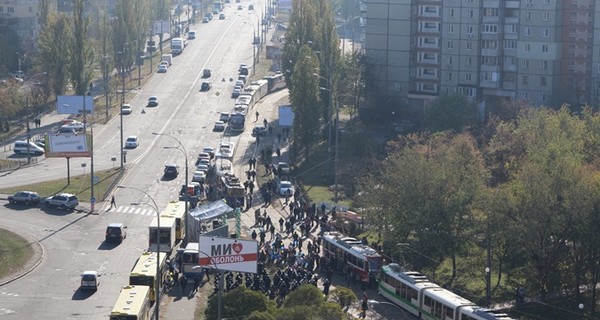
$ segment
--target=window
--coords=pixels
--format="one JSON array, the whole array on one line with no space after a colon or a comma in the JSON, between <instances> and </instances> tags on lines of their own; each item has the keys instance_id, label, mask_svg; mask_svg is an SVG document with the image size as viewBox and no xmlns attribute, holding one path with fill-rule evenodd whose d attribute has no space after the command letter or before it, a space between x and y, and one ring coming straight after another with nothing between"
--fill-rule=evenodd
<instances>
[{"instance_id":1,"label":"window","mask_svg":"<svg viewBox=\"0 0 600 320\"><path fill-rule=\"evenodd\" d=\"M452 42L451 40L447 42L447 48L449 49L453 49L453 40Z\"/></svg>"},{"instance_id":2,"label":"window","mask_svg":"<svg viewBox=\"0 0 600 320\"><path fill-rule=\"evenodd\" d=\"M504 48L507 49L516 49L517 47L517 41L515 40L505 40L504 43Z\"/></svg>"},{"instance_id":3,"label":"window","mask_svg":"<svg viewBox=\"0 0 600 320\"><path fill-rule=\"evenodd\" d=\"M542 47L542 52L544 53L548 53L548 46L547 44L543 44Z\"/></svg>"},{"instance_id":4,"label":"window","mask_svg":"<svg viewBox=\"0 0 600 320\"><path fill-rule=\"evenodd\" d=\"M509 24L505 25L505 32L508 33L517 33L518 31L517 25L513 24Z\"/></svg>"},{"instance_id":5,"label":"window","mask_svg":"<svg viewBox=\"0 0 600 320\"><path fill-rule=\"evenodd\" d=\"M547 11L546 10L543 14L543 19L544 21L548 21L550 18L550 13Z\"/></svg>"},{"instance_id":6,"label":"window","mask_svg":"<svg viewBox=\"0 0 600 320\"><path fill-rule=\"evenodd\" d=\"M547 78L545 76L541 76L540 79L540 86L545 87L547 84Z\"/></svg>"},{"instance_id":7,"label":"window","mask_svg":"<svg viewBox=\"0 0 600 320\"><path fill-rule=\"evenodd\" d=\"M466 73L465 76L465 80L467 81L471 81L472 79L472 74L470 73Z\"/></svg>"},{"instance_id":8,"label":"window","mask_svg":"<svg viewBox=\"0 0 600 320\"><path fill-rule=\"evenodd\" d=\"M472 65L472 59L473 58L469 57L465 60L467 61L467 65L470 66Z\"/></svg>"},{"instance_id":9,"label":"window","mask_svg":"<svg viewBox=\"0 0 600 320\"><path fill-rule=\"evenodd\" d=\"M453 33L454 31L454 25L450 24L448 27L448 31L449 33Z\"/></svg>"},{"instance_id":10,"label":"window","mask_svg":"<svg viewBox=\"0 0 600 320\"><path fill-rule=\"evenodd\" d=\"M449 14L450 17L454 17L455 13L454 9L450 9Z\"/></svg>"},{"instance_id":11,"label":"window","mask_svg":"<svg viewBox=\"0 0 600 320\"><path fill-rule=\"evenodd\" d=\"M453 73L451 72L450 71L447 75L447 79L448 81L452 81L453 79Z\"/></svg>"},{"instance_id":12,"label":"window","mask_svg":"<svg viewBox=\"0 0 600 320\"><path fill-rule=\"evenodd\" d=\"M470 26L467 26L467 33L469 34L473 34L473 31L474 29L472 25L468 25Z\"/></svg>"},{"instance_id":13,"label":"window","mask_svg":"<svg viewBox=\"0 0 600 320\"><path fill-rule=\"evenodd\" d=\"M397 92L397 93L401 91L401 87L400 83L395 83L395 92Z\"/></svg>"},{"instance_id":14,"label":"window","mask_svg":"<svg viewBox=\"0 0 600 320\"><path fill-rule=\"evenodd\" d=\"M484 8L483 12L483 16L486 17L497 17L498 15L498 8Z\"/></svg>"},{"instance_id":15,"label":"window","mask_svg":"<svg viewBox=\"0 0 600 320\"><path fill-rule=\"evenodd\" d=\"M472 50L472 41L471 43L470 41L466 43L466 49L468 50Z\"/></svg>"},{"instance_id":16,"label":"window","mask_svg":"<svg viewBox=\"0 0 600 320\"><path fill-rule=\"evenodd\" d=\"M529 67L529 61L530 60L524 59L522 64L524 69L528 69Z\"/></svg>"},{"instance_id":17,"label":"window","mask_svg":"<svg viewBox=\"0 0 600 320\"><path fill-rule=\"evenodd\" d=\"M529 81L529 77L528 75L524 75L522 78L522 84L524 85L528 85Z\"/></svg>"},{"instance_id":18,"label":"window","mask_svg":"<svg viewBox=\"0 0 600 320\"><path fill-rule=\"evenodd\" d=\"M524 30L524 35L526 36L530 36L531 34L531 29L529 27L525 27Z\"/></svg>"},{"instance_id":19,"label":"window","mask_svg":"<svg viewBox=\"0 0 600 320\"><path fill-rule=\"evenodd\" d=\"M469 18L474 18L474 10L469 10Z\"/></svg>"},{"instance_id":20,"label":"window","mask_svg":"<svg viewBox=\"0 0 600 320\"><path fill-rule=\"evenodd\" d=\"M498 25L496 24L484 24L482 29L482 33L497 33L498 31Z\"/></svg>"},{"instance_id":21,"label":"window","mask_svg":"<svg viewBox=\"0 0 600 320\"><path fill-rule=\"evenodd\" d=\"M546 60L542 61L542 67L544 70L548 70L548 61L544 61Z\"/></svg>"},{"instance_id":22,"label":"window","mask_svg":"<svg viewBox=\"0 0 600 320\"><path fill-rule=\"evenodd\" d=\"M0 13L3 13L4 11L4 7L2 6L0 6Z\"/></svg>"},{"instance_id":23,"label":"window","mask_svg":"<svg viewBox=\"0 0 600 320\"><path fill-rule=\"evenodd\" d=\"M7 7L7 12L10 13L14 13L14 7L9 7L11 6Z\"/></svg>"},{"instance_id":24,"label":"window","mask_svg":"<svg viewBox=\"0 0 600 320\"><path fill-rule=\"evenodd\" d=\"M452 65L453 61L453 57L448 57L447 62L447 64Z\"/></svg>"},{"instance_id":25,"label":"window","mask_svg":"<svg viewBox=\"0 0 600 320\"><path fill-rule=\"evenodd\" d=\"M530 44L525 44L524 49L527 53L528 52L530 51Z\"/></svg>"},{"instance_id":26,"label":"window","mask_svg":"<svg viewBox=\"0 0 600 320\"><path fill-rule=\"evenodd\" d=\"M545 102L547 98L545 93L541 93L540 96L540 100L543 102Z\"/></svg>"},{"instance_id":27,"label":"window","mask_svg":"<svg viewBox=\"0 0 600 320\"><path fill-rule=\"evenodd\" d=\"M527 11L529 12L526 12L526 19L527 21L531 21L532 15L531 11Z\"/></svg>"},{"instance_id":28,"label":"window","mask_svg":"<svg viewBox=\"0 0 600 320\"><path fill-rule=\"evenodd\" d=\"M550 35L550 33L549 28L544 28L542 32L542 36L545 37L549 37Z\"/></svg>"}]
</instances>

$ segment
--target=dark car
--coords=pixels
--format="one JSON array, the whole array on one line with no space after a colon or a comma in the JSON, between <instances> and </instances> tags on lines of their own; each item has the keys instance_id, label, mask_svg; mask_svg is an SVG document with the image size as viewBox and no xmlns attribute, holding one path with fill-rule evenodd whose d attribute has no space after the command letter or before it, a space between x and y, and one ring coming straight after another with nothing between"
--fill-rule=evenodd
<instances>
[{"instance_id":1,"label":"dark car","mask_svg":"<svg viewBox=\"0 0 600 320\"><path fill-rule=\"evenodd\" d=\"M200 90L203 91L209 91L211 87L211 83L207 81L203 81L201 85L201 86Z\"/></svg>"},{"instance_id":2,"label":"dark car","mask_svg":"<svg viewBox=\"0 0 600 320\"><path fill-rule=\"evenodd\" d=\"M205 68L207 69L203 69L202 78L210 78L211 76L211 69Z\"/></svg>"},{"instance_id":3,"label":"dark car","mask_svg":"<svg viewBox=\"0 0 600 320\"><path fill-rule=\"evenodd\" d=\"M176 178L178 175L178 166L174 164L166 164L164 168L164 172L163 176L166 178Z\"/></svg>"},{"instance_id":4,"label":"dark car","mask_svg":"<svg viewBox=\"0 0 600 320\"><path fill-rule=\"evenodd\" d=\"M32 205L36 205L40 202L40 198L38 194L34 192L30 191L20 191L11 196L7 197L10 204L19 204Z\"/></svg>"},{"instance_id":5,"label":"dark car","mask_svg":"<svg viewBox=\"0 0 600 320\"><path fill-rule=\"evenodd\" d=\"M255 136L262 136L266 135L267 131L266 127L262 125L257 125L253 128L252 133L252 135Z\"/></svg>"},{"instance_id":6,"label":"dark car","mask_svg":"<svg viewBox=\"0 0 600 320\"><path fill-rule=\"evenodd\" d=\"M107 242L112 242L121 243L126 237L125 225L122 223L112 223L107 226L105 238L106 243Z\"/></svg>"}]
</instances>

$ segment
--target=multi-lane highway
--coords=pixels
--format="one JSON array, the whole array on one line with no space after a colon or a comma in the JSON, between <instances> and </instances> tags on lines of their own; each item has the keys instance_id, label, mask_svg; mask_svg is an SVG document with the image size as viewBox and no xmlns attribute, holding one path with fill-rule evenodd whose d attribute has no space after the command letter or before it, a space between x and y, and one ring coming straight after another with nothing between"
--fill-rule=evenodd
<instances>
[{"instance_id":1,"label":"multi-lane highway","mask_svg":"<svg viewBox=\"0 0 600 320\"><path fill-rule=\"evenodd\" d=\"M232 110L233 101L230 97L233 85L229 78L237 78L237 69L241 63L252 65L252 46L253 32L265 4L254 2L255 11L247 10L249 2L242 0L243 10L237 10L238 3L226 4L224 20L214 19L208 23L198 23L190 28L197 30L197 39L189 41L184 53L175 58L167 73L155 74L130 102L133 108L132 114L124 116L124 136L138 135L141 146L127 152L127 171L120 184L144 190L152 196L162 211L168 201L177 199L179 189L184 180L185 162L182 150L186 149L191 176L197 155L204 146L216 147L224 134L212 132L214 121L218 120L219 112ZM98 214L77 213L57 214L35 208L18 210L10 206L0 206L1 226L18 232L40 243L45 253L40 265L27 275L0 288L0 315L5 319L105 319L112 309L121 287L127 284L129 273L135 261L147 247L147 228L154 214L150 201L143 194L131 189L118 189L114 192L118 208ZM104 125L94 125L95 169L100 170L113 167L111 157L118 157L120 152L119 117ZM66 171L64 159L45 159L34 166L16 171L0 179L0 188L11 185L21 185L64 177ZM104 245L104 230L110 222L124 222L127 226L127 239L119 246ZM101 274L99 291L89 294L79 291L80 273L85 270L98 270ZM167 181L162 179L164 163L175 163L180 166L180 174L177 179ZM212 68L212 89L207 92L200 92L201 73L204 68ZM145 108L147 99L151 94L159 97L159 107ZM72 159L71 168L80 168L79 163L88 163L90 159ZM183 148L164 148L179 146L174 139L154 133L171 135L181 141ZM244 139L244 134L230 139ZM241 148L235 153L244 153Z\"/></svg>"}]
</instances>

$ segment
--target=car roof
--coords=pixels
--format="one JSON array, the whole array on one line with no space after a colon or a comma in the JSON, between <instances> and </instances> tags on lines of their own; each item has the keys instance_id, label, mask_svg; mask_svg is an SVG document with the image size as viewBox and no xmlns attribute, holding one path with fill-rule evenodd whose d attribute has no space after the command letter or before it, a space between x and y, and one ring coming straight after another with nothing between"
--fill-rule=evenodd
<instances>
[{"instance_id":1,"label":"car roof","mask_svg":"<svg viewBox=\"0 0 600 320\"><path fill-rule=\"evenodd\" d=\"M177 167L177 165L175 164L165 164L165 167Z\"/></svg>"},{"instance_id":2,"label":"car roof","mask_svg":"<svg viewBox=\"0 0 600 320\"><path fill-rule=\"evenodd\" d=\"M135 135L131 135L133 136L128 136L127 139L133 138L137 139L137 136Z\"/></svg>"},{"instance_id":3,"label":"car roof","mask_svg":"<svg viewBox=\"0 0 600 320\"><path fill-rule=\"evenodd\" d=\"M150 96L149 99L157 99L157 96Z\"/></svg>"},{"instance_id":4,"label":"car roof","mask_svg":"<svg viewBox=\"0 0 600 320\"><path fill-rule=\"evenodd\" d=\"M91 271L87 270L89 271L83 271L83 273L81 274L86 275L96 275L94 276L98 275L98 272L96 271Z\"/></svg>"},{"instance_id":5,"label":"car roof","mask_svg":"<svg viewBox=\"0 0 600 320\"><path fill-rule=\"evenodd\" d=\"M124 224L122 223L111 223L107 226L110 227L117 227L119 228L124 226Z\"/></svg>"}]
</instances>

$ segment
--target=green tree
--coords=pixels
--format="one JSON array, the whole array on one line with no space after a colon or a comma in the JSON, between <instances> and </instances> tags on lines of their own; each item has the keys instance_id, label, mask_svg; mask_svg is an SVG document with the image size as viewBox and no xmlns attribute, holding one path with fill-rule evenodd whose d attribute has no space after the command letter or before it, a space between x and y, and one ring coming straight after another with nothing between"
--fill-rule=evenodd
<instances>
[{"instance_id":1,"label":"green tree","mask_svg":"<svg viewBox=\"0 0 600 320\"><path fill-rule=\"evenodd\" d=\"M324 296L320 290L316 287L308 284L304 284L289 293L286 298L283 305L284 308L291 308L297 306L304 306L315 307L325 302Z\"/></svg>"},{"instance_id":2,"label":"green tree","mask_svg":"<svg viewBox=\"0 0 600 320\"><path fill-rule=\"evenodd\" d=\"M56 96L63 94L66 85L68 81L68 70L67 68L70 64L70 54L68 46L64 45L66 43L71 43L72 36L70 21L68 17L63 14L51 14L48 18L48 23L46 28L41 30L38 42L38 52L37 65L42 66L42 70L47 72L53 91Z\"/></svg>"},{"instance_id":3,"label":"green tree","mask_svg":"<svg viewBox=\"0 0 600 320\"><path fill-rule=\"evenodd\" d=\"M222 295L222 299L223 307L222 312L222 316L226 318L239 317L246 317L256 311L261 312L269 311L274 308L274 302L269 300L267 296L261 293L249 289L245 287L239 287ZM205 312L206 319L216 319L218 314L217 295L213 295L209 299L207 308Z\"/></svg>"},{"instance_id":4,"label":"green tree","mask_svg":"<svg viewBox=\"0 0 600 320\"><path fill-rule=\"evenodd\" d=\"M20 45L20 41L18 36L16 32L11 28L7 26L0 26L0 75L5 74L11 71L18 69L18 62L19 56L14 53L18 52L22 52Z\"/></svg>"},{"instance_id":5,"label":"green tree","mask_svg":"<svg viewBox=\"0 0 600 320\"><path fill-rule=\"evenodd\" d=\"M310 0L306 1L292 1L293 8L287 31L285 36L286 40L283 50L282 59L282 67L289 89L293 90L295 84L293 79L294 69L297 62L302 56L300 53L301 48L306 45L313 45L316 40L317 30L317 13L315 5L316 0ZM309 71L309 75L312 75L316 68Z\"/></svg>"},{"instance_id":6,"label":"green tree","mask_svg":"<svg viewBox=\"0 0 600 320\"><path fill-rule=\"evenodd\" d=\"M84 95L88 90L88 85L92 78L93 49L87 36L88 26L88 22L84 12L84 0L75 0L73 4L73 14L72 18L73 24L73 37L69 38L71 39L69 49L70 56L69 73L77 95Z\"/></svg>"},{"instance_id":7,"label":"green tree","mask_svg":"<svg viewBox=\"0 0 600 320\"><path fill-rule=\"evenodd\" d=\"M477 122L477 112L476 105L468 100L465 96L455 95L453 96L444 96L437 99L427 108L426 108L424 121L427 128L433 131L441 131L451 129L456 131L460 131L467 126L474 126Z\"/></svg>"},{"instance_id":8,"label":"green tree","mask_svg":"<svg viewBox=\"0 0 600 320\"><path fill-rule=\"evenodd\" d=\"M310 155L310 150L317 140L321 107L318 94L318 79L312 76L312 72L317 66L318 61L313 51L305 44L300 50L300 58L294 67L294 77L291 79L298 85L291 88L290 97L291 104L295 115L294 120L293 141L300 148L304 150L304 156L305 160L309 161Z\"/></svg>"}]
</instances>

